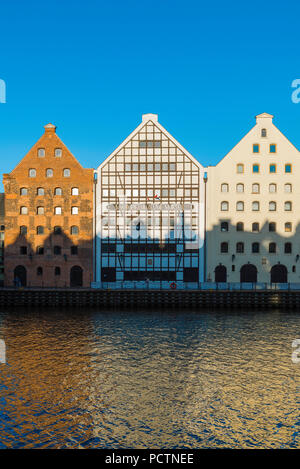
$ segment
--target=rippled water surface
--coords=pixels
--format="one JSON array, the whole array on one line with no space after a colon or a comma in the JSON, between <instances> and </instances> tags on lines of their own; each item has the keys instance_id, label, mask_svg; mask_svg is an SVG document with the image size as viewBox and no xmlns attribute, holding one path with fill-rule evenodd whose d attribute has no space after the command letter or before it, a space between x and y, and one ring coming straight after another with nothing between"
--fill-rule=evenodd
<instances>
[{"instance_id":1,"label":"rippled water surface","mask_svg":"<svg viewBox=\"0 0 300 469\"><path fill-rule=\"evenodd\" d=\"M300 366L291 362L292 341L300 335L300 313L274 312L183 312L72 312L51 310L43 312L0 312L0 339L5 339L7 351L7 364L0 364L0 448L235 448L258 447L264 448L299 447L300 405Z\"/></svg>"}]
</instances>

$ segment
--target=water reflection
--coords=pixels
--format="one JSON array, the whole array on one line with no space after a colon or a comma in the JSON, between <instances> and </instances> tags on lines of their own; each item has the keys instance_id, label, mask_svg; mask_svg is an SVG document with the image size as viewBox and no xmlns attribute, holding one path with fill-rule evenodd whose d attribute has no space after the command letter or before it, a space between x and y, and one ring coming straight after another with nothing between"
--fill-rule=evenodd
<instances>
[{"instance_id":1,"label":"water reflection","mask_svg":"<svg viewBox=\"0 0 300 469\"><path fill-rule=\"evenodd\" d=\"M299 334L300 319L297 313L270 312L262 313L231 313L211 312L193 313L63 312L0 312L0 338L5 339L7 351L7 364L0 367L0 447L17 448L90 448L119 448L296 447L299 443L299 380L300 366L291 362L291 343Z\"/></svg>"}]
</instances>

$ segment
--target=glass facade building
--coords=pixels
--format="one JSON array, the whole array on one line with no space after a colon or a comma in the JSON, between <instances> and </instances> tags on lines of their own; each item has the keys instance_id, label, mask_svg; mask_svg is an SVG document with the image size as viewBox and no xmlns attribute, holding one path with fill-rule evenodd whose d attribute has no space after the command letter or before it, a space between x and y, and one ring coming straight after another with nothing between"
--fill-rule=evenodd
<instances>
[{"instance_id":1,"label":"glass facade building","mask_svg":"<svg viewBox=\"0 0 300 469\"><path fill-rule=\"evenodd\" d=\"M96 230L94 257L96 272L96 283L98 287L121 287L125 284L129 287L133 285L143 288L159 286L173 289L179 284L192 287L203 281L204 209L204 170L197 160L184 149L158 122L157 115L145 114L142 122L129 136L98 168L95 210Z\"/></svg>"}]
</instances>

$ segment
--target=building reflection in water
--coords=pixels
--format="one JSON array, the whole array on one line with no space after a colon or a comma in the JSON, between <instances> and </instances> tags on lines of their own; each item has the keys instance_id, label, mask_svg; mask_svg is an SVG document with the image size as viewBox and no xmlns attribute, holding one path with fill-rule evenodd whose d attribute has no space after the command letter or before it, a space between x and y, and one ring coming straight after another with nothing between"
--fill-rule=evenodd
<instances>
[{"instance_id":1,"label":"building reflection in water","mask_svg":"<svg viewBox=\"0 0 300 469\"><path fill-rule=\"evenodd\" d=\"M298 446L299 436L295 429L299 418L299 368L291 362L291 344L300 321L296 314L271 313L137 313L57 312L49 311L44 313L34 312L1 313L0 338L5 338L7 349L7 365L1 365L0 386L1 390L0 413L0 447L69 447L130 448L261 447Z\"/></svg>"}]
</instances>

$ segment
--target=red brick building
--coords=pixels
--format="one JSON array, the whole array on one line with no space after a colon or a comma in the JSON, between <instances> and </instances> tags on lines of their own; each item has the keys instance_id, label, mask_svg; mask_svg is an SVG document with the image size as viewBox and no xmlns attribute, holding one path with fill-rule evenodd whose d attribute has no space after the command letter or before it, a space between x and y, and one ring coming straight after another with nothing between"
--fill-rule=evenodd
<instances>
[{"instance_id":1,"label":"red brick building","mask_svg":"<svg viewBox=\"0 0 300 469\"><path fill-rule=\"evenodd\" d=\"M10 174L4 174L3 179L5 194L5 241L4 282L5 286L21 285L35 287L89 287L93 277L93 202L94 192L93 169L84 169L59 138L54 125L47 124L43 135Z\"/></svg>"}]
</instances>

